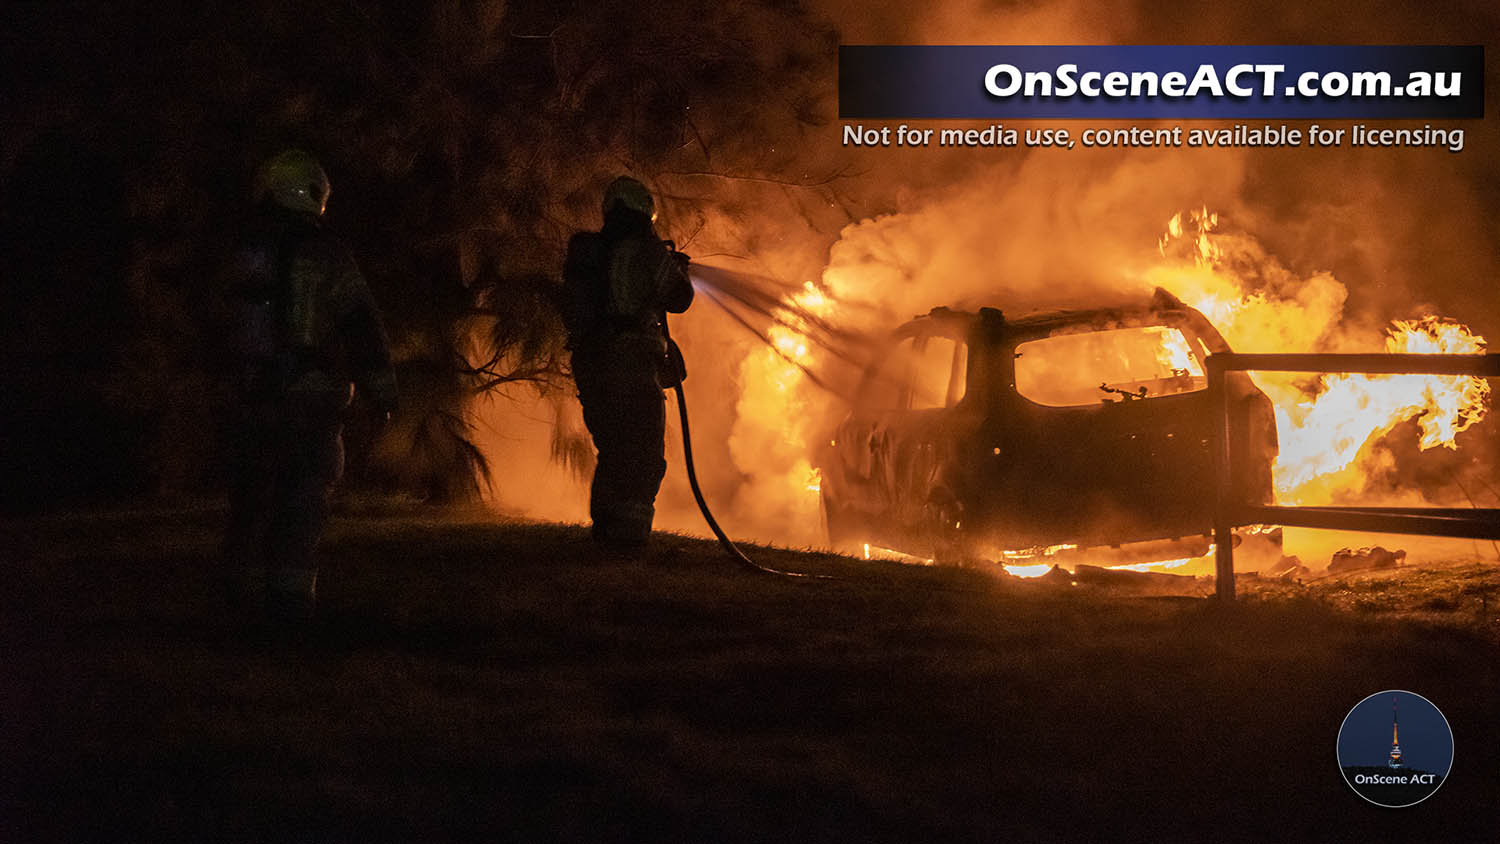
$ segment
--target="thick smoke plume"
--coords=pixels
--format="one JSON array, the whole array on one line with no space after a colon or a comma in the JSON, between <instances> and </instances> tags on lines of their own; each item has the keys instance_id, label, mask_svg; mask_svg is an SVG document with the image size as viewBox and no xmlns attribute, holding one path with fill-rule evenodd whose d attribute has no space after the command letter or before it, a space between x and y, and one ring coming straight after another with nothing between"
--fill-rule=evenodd
<instances>
[{"instance_id":1,"label":"thick smoke plume","mask_svg":"<svg viewBox=\"0 0 1500 844\"><path fill-rule=\"evenodd\" d=\"M702 275L698 304L672 328L690 360L688 391L701 477L725 527L738 536L782 544L817 544L822 534L808 448L840 413L860 352L882 333L935 306L995 305L1017 316L1036 309L1114 305L1164 286L1203 309L1242 351L1384 351L1391 322L1435 315L1462 322L1477 336L1500 337L1500 304L1492 290L1500 269L1494 121L1473 122L1462 154L1438 150L1048 150L840 149L833 100L824 98L823 132L790 134L768 124L760 135L767 147L798 146L802 171L839 174L820 187L730 181L667 183L674 195L691 194L691 225L666 229L696 256L735 275ZM920 11L826 10L845 43L1106 43L1112 41L1274 42L1292 37L1269 23L1228 9L1172 24L1188 31L1170 35L1138 5L1063 2L998 12L979 3L954 3ZM1370 441L1357 443L1360 471L1307 496L1339 501L1372 493L1453 503L1459 485L1480 492L1497 465L1493 419L1457 435L1458 449L1421 449L1423 412L1415 411ZM669 475L659 502L659 526L704 533L682 478L674 424L669 426ZM1306 379L1260 379L1283 408L1314 400L1331 387ZM1413 39L1437 43L1471 40L1462 24L1449 33L1429 17L1400 12ZM505 448L549 455L551 436L539 428L536 438L511 436ZM1325 41L1390 41L1358 20ZM524 486L498 492L502 506L537 513ZM1193 211L1217 217L1208 239L1216 253L1206 261ZM570 479L569 512L581 519L586 489ZM516 430L502 418L489 419L497 430ZM1437 474L1419 467L1446 463Z\"/></svg>"}]
</instances>

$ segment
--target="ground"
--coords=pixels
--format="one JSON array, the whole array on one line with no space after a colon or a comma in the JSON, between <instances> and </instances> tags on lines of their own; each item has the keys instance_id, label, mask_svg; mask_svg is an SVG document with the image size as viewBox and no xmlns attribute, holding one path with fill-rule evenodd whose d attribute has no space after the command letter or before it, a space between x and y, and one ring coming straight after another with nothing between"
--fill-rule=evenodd
<instances>
[{"instance_id":1,"label":"ground","mask_svg":"<svg viewBox=\"0 0 1500 844\"><path fill-rule=\"evenodd\" d=\"M220 512L205 508L49 517L0 524L3 564L5 840L575 840L1359 840L1497 841L1500 797L1500 575L1493 564L1285 585L1246 582L1234 607L1197 597L1154 597L781 550L749 549L776 567L838 574L846 580L797 581L737 569L711 542L664 535L645 561L601 560L579 528L438 512L343 512L327 537L320 620L295 636L266 631L224 613L214 588L213 548ZM1341 781L1333 749L1346 710L1368 694L1393 687L1422 693L1443 709L1457 738L1454 769L1438 794L1414 808L1386 811L1363 802Z\"/></svg>"}]
</instances>

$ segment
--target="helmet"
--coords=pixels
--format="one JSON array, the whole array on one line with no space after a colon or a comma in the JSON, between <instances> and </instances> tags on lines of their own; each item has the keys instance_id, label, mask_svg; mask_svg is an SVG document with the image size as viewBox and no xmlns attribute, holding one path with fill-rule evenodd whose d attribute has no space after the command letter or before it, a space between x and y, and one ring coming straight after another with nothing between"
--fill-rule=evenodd
<instances>
[{"instance_id":1,"label":"helmet","mask_svg":"<svg viewBox=\"0 0 1500 844\"><path fill-rule=\"evenodd\" d=\"M639 180L626 176L620 176L612 181L606 189L601 209L606 215L618 204L638 212L653 220L655 219L654 201L648 189Z\"/></svg>"},{"instance_id":2,"label":"helmet","mask_svg":"<svg viewBox=\"0 0 1500 844\"><path fill-rule=\"evenodd\" d=\"M318 215L323 214L331 187L328 177L315 157L303 150L291 149L282 152L261 165L256 174L253 194L256 204L269 199L290 210Z\"/></svg>"}]
</instances>

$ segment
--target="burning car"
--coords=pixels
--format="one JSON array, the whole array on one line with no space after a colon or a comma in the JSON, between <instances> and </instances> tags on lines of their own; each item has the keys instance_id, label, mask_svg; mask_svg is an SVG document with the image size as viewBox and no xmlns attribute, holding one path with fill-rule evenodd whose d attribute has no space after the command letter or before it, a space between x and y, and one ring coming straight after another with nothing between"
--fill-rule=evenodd
<instances>
[{"instance_id":1,"label":"burning car","mask_svg":"<svg viewBox=\"0 0 1500 844\"><path fill-rule=\"evenodd\" d=\"M1207 553L1212 520L1215 412L1206 389L1205 359L1230 348L1205 316L1160 288L1149 300L1132 307L1043 313L1009 321L993 307L973 313L939 308L898 328L864 372L850 412L816 456L830 541L837 548L865 542L943 563L1037 556L1063 549L1111 547L1122 560L1196 556ZM1229 373L1234 486L1244 501L1272 502L1272 465L1279 450L1272 403L1243 373Z\"/></svg>"}]
</instances>

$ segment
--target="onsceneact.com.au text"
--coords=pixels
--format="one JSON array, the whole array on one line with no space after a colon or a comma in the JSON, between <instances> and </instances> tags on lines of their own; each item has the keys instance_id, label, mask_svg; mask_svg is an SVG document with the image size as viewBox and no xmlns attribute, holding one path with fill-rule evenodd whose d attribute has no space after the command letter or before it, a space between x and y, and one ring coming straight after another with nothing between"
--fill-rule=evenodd
<instances>
[{"instance_id":1,"label":"onsceneact.com.au text","mask_svg":"<svg viewBox=\"0 0 1500 844\"><path fill-rule=\"evenodd\" d=\"M1024 70L1011 63L992 64L984 76L985 91L998 99L1016 96L1058 98L1082 97L1190 99L1201 95L1223 97L1275 96L1286 72L1285 64L1236 64L1222 74L1214 64L1201 64L1191 72L1171 71L1160 73L1153 71L1083 70L1076 64L1064 63L1051 70ZM1462 72L1412 71L1399 83L1389 71L1304 71L1283 88L1286 97L1459 97L1462 89Z\"/></svg>"}]
</instances>

